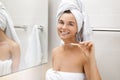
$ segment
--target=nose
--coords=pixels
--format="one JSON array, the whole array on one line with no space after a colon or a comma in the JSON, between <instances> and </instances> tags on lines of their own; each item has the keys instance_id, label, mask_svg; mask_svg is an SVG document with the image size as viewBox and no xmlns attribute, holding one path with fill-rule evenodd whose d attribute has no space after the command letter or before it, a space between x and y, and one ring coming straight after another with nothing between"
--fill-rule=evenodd
<instances>
[{"instance_id":1,"label":"nose","mask_svg":"<svg viewBox=\"0 0 120 80\"><path fill-rule=\"evenodd\" d=\"M62 29L66 29L67 27L67 25L65 23L62 27Z\"/></svg>"}]
</instances>

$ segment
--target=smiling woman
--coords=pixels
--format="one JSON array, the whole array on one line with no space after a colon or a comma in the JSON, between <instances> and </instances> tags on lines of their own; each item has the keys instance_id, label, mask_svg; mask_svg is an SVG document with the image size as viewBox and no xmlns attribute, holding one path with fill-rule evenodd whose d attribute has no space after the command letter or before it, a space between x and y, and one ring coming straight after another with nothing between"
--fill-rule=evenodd
<instances>
[{"instance_id":1,"label":"smiling woman","mask_svg":"<svg viewBox=\"0 0 120 80\"><path fill-rule=\"evenodd\" d=\"M79 42L76 40L77 26L76 21L73 15L70 11L65 11L61 16L58 21L57 28L59 36L64 42L64 44L58 47L53 49L52 54L52 69L48 70L46 74L46 80L50 80L52 77L52 80L84 80L87 78L87 80L101 80L100 77L96 64L94 52L94 47L93 43L89 41Z\"/></svg>"},{"instance_id":2,"label":"smiling woman","mask_svg":"<svg viewBox=\"0 0 120 80\"><path fill-rule=\"evenodd\" d=\"M75 42L76 32L78 31L75 18L73 15L74 14L71 14L70 10L66 11L65 11L63 15L62 15L58 21L57 27L58 31L58 34L62 40L68 39L68 41L72 39L73 41L74 42Z\"/></svg>"},{"instance_id":3,"label":"smiling woman","mask_svg":"<svg viewBox=\"0 0 120 80\"><path fill-rule=\"evenodd\" d=\"M46 73L46 80L87 80L101 80L101 79L97 66L94 53L94 46L92 42L90 41L91 33L92 32L90 28L90 26L86 25L86 20L82 10L82 4L81 0L73 0L65 1L67 0L62 0L58 9L57 20L57 31L59 36L64 43L64 44L57 47L52 50L52 69L49 69ZM88 41L85 41L86 40Z\"/></svg>"}]
</instances>

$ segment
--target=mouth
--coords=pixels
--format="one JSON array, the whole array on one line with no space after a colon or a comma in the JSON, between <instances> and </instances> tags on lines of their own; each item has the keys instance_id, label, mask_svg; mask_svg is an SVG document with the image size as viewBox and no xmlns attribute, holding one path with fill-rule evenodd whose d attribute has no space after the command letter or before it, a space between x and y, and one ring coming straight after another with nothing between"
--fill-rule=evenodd
<instances>
[{"instance_id":1,"label":"mouth","mask_svg":"<svg viewBox=\"0 0 120 80\"><path fill-rule=\"evenodd\" d=\"M70 34L70 32L68 31L60 31L61 35L65 36L66 35Z\"/></svg>"}]
</instances>

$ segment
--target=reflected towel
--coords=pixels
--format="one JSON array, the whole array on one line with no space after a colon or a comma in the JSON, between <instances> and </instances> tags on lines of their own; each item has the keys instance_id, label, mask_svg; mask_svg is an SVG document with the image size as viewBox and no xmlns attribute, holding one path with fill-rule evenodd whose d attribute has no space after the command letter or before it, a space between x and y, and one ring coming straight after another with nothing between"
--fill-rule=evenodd
<instances>
[{"instance_id":1,"label":"reflected towel","mask_svg":"<svg viewBox=\"0 0 120 80\"><path fill-rule=\"evenodd\" d=\"M25 61L27 68L35 66L41 63L41 56L42 58L41 54L41 50L40 37L39 36L40 32L39 31L41 30L39 30L37 25L34 25L32 28L32 34L31 32L30 36L28 40L30 40L28 42L28 46L25 58L26 63Z\"/></svg>"},{"instance_id":2,"label":"reflected towel","mask_svg":"<svg viewBox=\"0 0 120 80\"><path fill-rule=\"evenodd\" d=\"M0 30L1 28L4 32L5 30L6 35L11 39L20 44L20 41L15 31L13 23L10 16L9 17L8 13L5 8L3 4L0 2Z\"/></svg>"},{"instance_id":3,"label":"reflected towel","mask_svg":"<svg viewBox=\"0 0 120 80\"><path fill-rule=\"evenodd\" d=\"M3 75L11 73L11 70L12 60L6 60L4 61L0 61L0 76Z\"/></svg>"},{"instance_id":4,"label":"reflected towel","mask_svg":"<svg viewBox=\"0 0 120 80\"><path fill-rule=\"evenodd\" d=\"M84 73L76 73L68 72L54 71L53 69L49 69L46 73L46 80L85 80L85 76Z\"/></svg>"},{"instance_id":5,"label":"reflected towel","mask_svg":"<svg viewBox=\"0 0 120 80\"><path fill-rule=\"evenodd\" d=\"M69 10L70 10L72 14L73 14L76 19L78 28L78 31L76 36L76 40L80 41L91 40L92 36L92 29L88 22L88 18L85 12L84 6L82 1L80 0L61 0L61 2L58 8L57 15L57 23L58 21L58 20L63 13L64 11Z\"/></svg>"}]
</instances>

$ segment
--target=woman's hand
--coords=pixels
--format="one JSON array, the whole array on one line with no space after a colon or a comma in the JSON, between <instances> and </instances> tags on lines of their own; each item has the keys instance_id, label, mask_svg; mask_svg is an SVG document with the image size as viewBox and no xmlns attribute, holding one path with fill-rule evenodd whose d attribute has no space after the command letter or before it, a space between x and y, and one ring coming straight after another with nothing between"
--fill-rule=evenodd
<instances>
[{"instance_id":1,"label":"woman's hand","mask_svg":"<svg viewBox=\"0 0 120 80\"><path fill-rule=\"evenodd\" d=\"M91 61L95 59L95 55L94 44L90 41L86 41L78 43L81 45L79 46L82 52L85 56L85 60L90 61Z\"/></svg>"},{"instance_id":2,"label":"woman's hand","mask_svg":"<svg viewBox=\"0 0 120 80\"><path fill-rule=\"evenodd\" d=\"M93 43L90 41L87 41L83 42L78 43L80 44L80 48L82 52L85 56L84 58L85 60L84 64L84 68L87 79L88 80L101 80L101 77L98 70L95 58L95 52Z\"/></svg>"},{"instance_id":3,"label":"woman's hand","mask_svg":"<svg viewBox=\"0 0 120 80\"><path fill-rule=\"evenodd\" d=\"M77 46L80 48L81 52L82 53L83 53L85 61L85 62L89 62L95 60L94 51L95 51L94 48L94 44L90 41L85 41L83 42L79 42L79 44L74 43L70 43L72 44L70 45Z\"/></svg>"},{"instance_id":4,"label":"woman's hand","mask_svg":"<svg viewBox=\"0 0 120 80\"><path fill-rule=\"evenodd\" d=\"M84 70L86 75L86 79L89 80L101 80L101 77L98 70L95 58L95 54L94 45L91 41L86 41L82 42L79 42L79 44L77 43L70 43L70 45L75 46L76 46L80 49L80 53L84 54L83 55L82 58L83 56L83 62Z\"/></svg>"}]
</instances>

